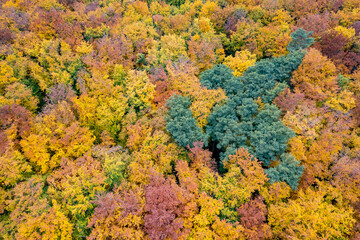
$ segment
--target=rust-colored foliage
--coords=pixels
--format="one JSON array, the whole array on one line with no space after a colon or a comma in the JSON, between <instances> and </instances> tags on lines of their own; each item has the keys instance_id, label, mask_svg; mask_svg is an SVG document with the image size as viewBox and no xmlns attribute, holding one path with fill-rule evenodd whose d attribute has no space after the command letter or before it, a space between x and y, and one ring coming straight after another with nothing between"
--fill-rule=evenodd
<instances>
[{"instance_id":1,"label":"rust-colored foliage","mask_svg":"<svg viewBox=\"0 0 360 240\"><path fill-rule=\"evenodd\" d=\"M13 41L13 36L11 32L8 28L4 28L6 29L0 29L0 42L1 44L10 43Z\"/></svg>"},{"instance_id":2,"label":"rust-colored foliage","mask_svg":"<svg viewBox=\"0 0 360 240\"><path fill-rule=\"evenodd\" d=\"M127 188L131 186L123 185L111 192L110 192L105 195L100 197L96 202L97 206L94 211L91 222L89 223L89 227L93 227L91 234L89 239L106 239L110 238L115 239L140 239L144 237L144 233L142 229L143 225L143 217L144 209L143 192L138 187L132 190Z\"/></svg>"},{"instance_id":3,"label":"rust-colored foliage","mask_svg":"<svg viewBox=\"0 0 360 240\"><path fill-rule=\"evenodd\" d=\"M189 58L197 64L199 69L202 71L211 68L216 61L215 50L216 46L214 42L204 39L200 40L193 37L187 42L188 46L188 54Z\"/></svg>"},{"instance_id":4,"label":"rust-colored foliage","mask_svg":"<svg viewBox=\"0 0 360 240\"><path fill-rule=\"evenodd\" d=\"M33 21L32 21L29 27L29 31L30 30L37 33L41 37L48 39L50 39L55 36L61 38L70 45L74 47L80 43L81 33L81 27L79 23L75 22L71 24L63 18L63 13L51 7L49 11L40 8L38 9L37 18Z\"/></svg>"},{"instance_id":5,"label":"rust-colored foliage","mask_svg":"<svg viewBox=\"0 0 360 240\"><path fill-rule=\"evenodd\" d=\"M151 176L149 184L145 186L145 209L146 213L144 217L144 228L150 239L178 239L182 235L181 230L183 227L183 222L181 218L179 218L182 212L181 202L178 197L175 189L174 188L174 184L169 181L171 180L166 180L161 176L154 172Z\"/></svg>"},{"instance_id":6,"label":"rust-colored foliage","mask_svg":"<svg viewBox=\"0 0 360 240\"><path fill-rule=\"evenodd\" d=\"M193 148L189 148L190 153L189 151L188 155L192 162L191 163L191 167L197 170L201 169L201 167L205 166L216 172L217 166L215 159L212 158L212 154L209 150L205 149L203 149L203 143L201 142L197 142L193 143L194 147Z\"/></svg>"},{"instance_id":7,"label":"rust-colored foliage","mask_svg":"<svg viewBox=\"0 0 360 240\"><path fill-rule=\"evenodd\" d=\"M331 168L332 177L330 181L331 184L342 192L345 198L354 206L358 205L358 199L360 188L360 163L358 159L351 159L347 156L337 159L334 164Z\"/></svg>"},{"instance_id":8,"label":"rust-colored foliage","mask_svg":"<svg viewBox=\"0 0 360 240\"><path fill-rule=\"evenodd\" d=\"M0 149L0 154L4 154L8 147L15 147L15 149L19 149L18 145L20 140L25 137L30 133L31 128L33 124L33 118L32 113L25 108L16 104L8 105L0 108L0 122L1 126L0 133L0 145L2 146Z\"/></svg>"},{"instance_id":9,"label":"rust-colored foliage","mask_svg":"<svg viewBox=\"0 0 360 240\"><path fill-rule=\"evenodd\" d=\"M133 65L133 61L135 57L133 53L133 49L132 44L124 35L121 35L116 38L111 38L111 39L106 36L98 40L95 45L96 47L98 57L100 62L111 64L121 64L127 68L131 68Z\"/></svg>"},{"instance_id":10,"label":"rust-colored foliage","mask_svg":"<svg viewBox=\"0 0 360 240\"><path fill-rule=\"evenodd\" d=\"M251 200L247 203L243 204L237 211L240 217L240 221L241 225L245 227L244 234L247 239L256 239L258 240L263 239L267 239L272 237L270 226L266 224L268 212L266 206L263 201L263 197L258 197L253 200Z\"/></svg>"},{"instance_id":11,"label":"rust-colored foliage","mask_svg":"<svg viewBox=\"0 0 360 240\"><path fill-rule=\"evenodd\" d=\"M296 107L304 98L305 97L303 93L297 92L294 93L290 91L291 90L287 88L282 92L274 99L274 103L282 110L288 112L292 112L294 111Z\"/></svg>"},{"instance_id":12,"label":"rust-colored foliage","mask_svg":"<svg viewBox=\"0 0 360 240\"><path fill-rule=\"evenodd\" d=\"M341 70L345 73L350 73L357 69L360 63L360 53L356 49L352 47L352 43L351 40L342 34L336 31L332 30L333 31L327 31L321 34L321 40L313 46L318 49L326 56L332 59Z\"/></svg>"},{"instance_id":13,"label":"rust-colored foliage","mask_svg":"<svg viewBox=\"0 0 360 240\"><path fill-rule=\"evenodd\" d=\"M326 12L322 14L312 14L306 15L297 21L297 26L302 28L307 31L312 31L314 37L318 37L330 28L331 25L333 25L331 21L331 17L329 12Z\"/></svg>"},{"instance_id":14,"label":"rust-colored foliage","mask_svg":"<svg viewBox=\"0 0 360 240\"><path fill-rule=\"evenodd\" d=\"M359 35L360 31L360 20L358 21L357 21L351 24L350 27L355 29L355 34L358 35Z\"/></svg>"},{"instance_id":15,"label":"rust-colored foliage","mask_svg":"<svg viewBox=\"0 0 360 240\"><path fill-rule=\"evenodd\" d=\"M150 75L149 76L150 81L155 85L155 88L154 101L159 107L163 107L165 104L166 100L176 93L178 93L178 91L174 90L171 89L169 80L164 68L161 66L153 69L152 70Z\"/></svg>"}]
</instances>

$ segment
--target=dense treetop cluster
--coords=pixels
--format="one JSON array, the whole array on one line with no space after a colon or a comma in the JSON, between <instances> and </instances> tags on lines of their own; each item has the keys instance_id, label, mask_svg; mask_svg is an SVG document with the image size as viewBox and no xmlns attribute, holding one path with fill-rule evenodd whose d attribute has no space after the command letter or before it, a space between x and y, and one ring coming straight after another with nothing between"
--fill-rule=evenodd
<instances>
[{"instance_id":1,"label":"dense treetop cluster","mask_svg":"<svg viewBox=\"0 0 360 240\"><path fill-rule=\"evenodd\" d=\"M267 239L360 239L360 0L195 0L137 1L129 0L0 0L0 240L59 239L147 239L151 240L180 239L256 240Z\"/></svg>"}]
</instances>

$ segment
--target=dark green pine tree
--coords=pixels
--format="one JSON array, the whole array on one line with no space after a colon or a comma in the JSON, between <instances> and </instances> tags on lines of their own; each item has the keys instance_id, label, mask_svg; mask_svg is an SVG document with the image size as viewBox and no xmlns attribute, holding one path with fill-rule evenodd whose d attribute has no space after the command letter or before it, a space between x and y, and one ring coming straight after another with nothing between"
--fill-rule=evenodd
<instances>
[{"instance_id":1,"label":"dark green pine tree","mask_svg":"<svg viewBox=\"0 0 360 240\"><path fill-rule=\"evenodd\" d=\"M208 142L207 134L203 133L200 128L196 123L196 121L192 114L192 112L189 107L191 103L189 98L178 95L174 95L166 101L166 106L169 109L167 113L166 120L166 126L167 130L173 137L177 143L181 146L186 147L188 146L193 147L193 142L200 141L204 142L204 146L207 146Z\"/></svg>"},{"instance_id":2,"label":"dark green pine tree","mask_svg":"<svg viewBox=\"0 0 360 240\"><path fill-rule=\"evenodd\" d=\"M314 38L308 37L312 34L311 30L310 32L306 32L304 29L300 28L299 29L291 34L292 41L288 44L287 49L287 50L291 52L294 51L302 50L308 47L313 43L314 43Z\"/></svg>"},{"instance_id":3,"label":"dark green pine tree","mask_svg":"<svg viewBox=\"0 0 360 240\"><path fill-rule=\"evenodd\" d=\"M250 134L250 138L251 146L257 158L263 162L265 166L269 166L272 160L276 159L276 157L284 153L287 147L287 143L290 138L295 136L295 133L290 129L285 126L281 120L279 120L281 112L275 105L271 104L266 104L262 110L261 109L254 120L254 130Z\"/></svg>"},{"instance_id":4,"label":"dark green pine tree","mask_svg":"<svg viewBox=\"0 0 360 240\"><path fill-rule=\"evenodd\" d=\"M210 89L224 88L228 99L224 105L215 107L209 117L205 135L197 125L189 107L190 103L189 99L179 96L172 97L167 103L169 110L167 120L167 128L178 144L185 147L197 140L207 140L209 135L212 142L216 143L216 147L220 152L220 168L222 165L222 161L226 161L228 156L235 153L238 148L247 148L249 152L262 162L266 168L276 159L283 159L278 166L268 171L271 182L283 180L290 184L293 189L297 187L297 181L301 176L303 169L295 158L290 155L284 155L288 140L296 135L293 131L285 126L280 119L281 112L275 105L271 104L277 95L287 87L293 71L299 67L305 54L304 49L312 43L313 39L308 37L311 33L306 33L302 28L292 34L293 41L288 46L290 53L282 57L261 60L253 66L248 68L242 76L234 77L231 70L223 65L216 65L211 69L204 71L200 78L202 85ZM265 104L261 110L259 104L255 102L259 97ZM291 171L295 171L292 176L288 176Z\"/></svg>"},{"instance_id":5,"label":"dark green pine tree","mask_svg":"<svg viewBox=\"0 0 360 240\"><path fill-rule=\"evenodd\" d=\"M269 182L272 184L273 183L282 181L288 183L290 187L294 190L296 190L298 185L298 182L301 177L304 170L304 166L300 165L299 161L296 160L293 155L285 153L281 155L279 163L276 167L267 169L266 168L265 172L268 176L270 178Z\"/></svg>"},{"instance_id":6,"label":"dark green pine tree","mask_svg":"<svg viewBox=\"0 0 360 240\"><path fill-rule=\"evenodd\" d=\"M200 77L200 81L202 85L209 89L214 89L221 88L225 90L229 87L229 83L228 82L233 80L234 76L233 78L232 70L228 67L222 64L217 64L219 65L214 65L212 69L209 69L203 72L202 73Z\"/></svg>"}]
</instances>

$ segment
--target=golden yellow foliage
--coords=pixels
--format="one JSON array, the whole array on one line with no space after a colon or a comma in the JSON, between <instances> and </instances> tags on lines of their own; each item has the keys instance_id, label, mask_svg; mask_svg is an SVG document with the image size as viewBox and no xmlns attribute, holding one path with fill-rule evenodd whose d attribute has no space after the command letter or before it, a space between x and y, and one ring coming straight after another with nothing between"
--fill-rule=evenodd
<instances>
[{"instance_id":1,"label":"golden yellow foliage","mask_svg":"<svg viewBox=\"0 0 360 240\"><path fill-rule=\"evenodd\" d=\"M25 107L32 112L35 112L38 106L36 105L40 102L39 101L36 97L32 96L32 93L30 89L23 84L18 82L15 82L5 88L5 92L4 96L0 96L0 107L7 105L16 104L20 105Z\"/></svg>"},{"instance_id":2,"label":"golden yellow foliage","mask_svg":"<svg viewBox=\"0 0 360 240\"><path fill-rule=\"evenodd\" d=\"M151 106L153 102L155 90L155 85L151 83L145 71L138 71L132 70L128 72L125 82L126 89L125 94L127 95L128 99L130 105L141 110L147 108Z\"/></svg>"},{"instance_id":3,"label":"golden yellow foliage","mask_svg":"<svg viewBox=\"0 0 360 240\"><path fill-rule=\"evenodd\" d=\"M344 112L347 112L352 109L356 107L356 103L353 92L351 92L347 90L344 90L334 96L332 96L328 99L326 100L325 104L329 106L332 109Z\"/></svg>"},{"instance_id":4,"label":"golden yellow foliage","mask_svg":"<svg viewBox=\"0 0 360 240\"><path fill-rule=\"evenodd\" d=\"M319 188L314 190L309 188L304 191L300 189L297 199L294 200L290 199L287 203L283 202L274 205L270 205L268 221L273 230L274 235L281 238L320 239L337 239L346 238L350 232L355 222L352 209L345 206L341 206L341 199L337 194L337 189L320 185ZM339 202L339 206L331 204L332 201Z\"/></svg>"},{"instance_id":5,"label":"golden yellow foliage","mask_svg":"<svg viewBox=\"0 0 360 240\"><path fill-rule=\"evenodd\" d=\"M90 150L95 139L87 127L80 127L79 123L75 122L68 126L56 121L54 115L46 115L35 124L35 129L26 139L21 140L20 144L26 158L27 158L36 166L37 170L43 174L59 166L60 162L62 158L76 158L81 156L86 152Z\"/></svg>"},{"instance_id":6,"label":"golden yellow foliage","mask_svg":"<svg viewBox=\"0 0 360 240\"><path fill-rule=\"evenodd\" d=\"M211 16L217 8L219 8L219 6L217 4L217 2L210 1L206 1L203 5L201 9L201 11L199 15L202 17L207 17L207 18Z\"/></svg>"},{"instance_id":7,"label":"golden yellow foliage","mask_svg":"<svg viewBox=\"0 0 360 240\"><path fill-rule=\"evenodd\" d=\"M204 128L207 124L207 120L210 114L213 107L218 104L221 104L226 98L225 92L220 88L218 89L210 89L202 88L198 90L200 91L194 93L194 100L191 105L190 108L192 110L194 118L197 120L197 123L200 128Z\"/></svg>"},{"instance_id":8,"label":"golden yellow foliage","mask_svg":"<svg viewBox=\"0 0 360 240\"><path fill-rule=\"evenodd\" d=\"M293 73L293 77L292 82L297 88L307 96L316 100L324 100L330 97L333 92L336 91L337 82L336 84L336 74L337 70L334 64L326 57L321 54L318 50L311 48L307 53L304 58L302 63L297 70Z\"/></svg>"},{"instance_id":9,"label":"golden yellow foliage","mask_svg":"<svg viewBox=\"0 0 360 240\"><path fill-rule=\"evenodd\" d=\"M12 68L8 65L6 61L0 61L0 93L2 96L5 92L5 90L6 86L10 85L10 84L15 82L18 81L14 76L14 72Z\"/></svg>"},{"instance_id":10,"label":"golden yellow foliage","mask_svg":"<svg viewBox=\"0 0 360 240\"><path fill-rule=\"evenodd\" d=\"M341 34L347 38L348 39L350 39L354 37L355 35L355 29L353 28L346 28L342 26L336 26L334 30L340 34Z\"/></svg>"},{"instance_id":11,"label":"golden yellow foliage","mask_svg":"<svg viewBox=\"0 0 360 240\"><path fill-rule=\"evenodd\" d=\"M248 50L244 50L242 51L238 51L235 53L235 57L230 56L226 57L224 61L224 65L228 66L232 71L233 69L233 75L236 76L240 76L245 72L247 68L254 65L256 61L256 56L255 54L251 54Z\"/></svg>"},{"instance_id":12,"label":"golden yellow foliage","mask_svg":"<svg viewBox=\"0 0 360 240\"><path fill-rule=\"evenodd\" d=\"M287 184L284 182L274 182L276 183L272 184L267 188L268 187L263 187L260 191L261 194L264 198L267 204L275 204L281 202L290 197L291 189L291 187Z\"/></svg>"},{"instance_id":13,"label":"golden yellow foliage","mask_svg":"<svg viewBox=\"0 0 360 240\"><path fill-rule=\"evenodd\" d=\"M61 210L60 207L54 199L52 202L53 206L48 211L44 213L40 216L36 218L30 219L24 224L19 224L18 229L17 239L25 240L34 239L42 239L46 240L61 239L68 240L72 239L71 235L73 230L73 226L70 221Z\"/></svg>"}]
</instances>

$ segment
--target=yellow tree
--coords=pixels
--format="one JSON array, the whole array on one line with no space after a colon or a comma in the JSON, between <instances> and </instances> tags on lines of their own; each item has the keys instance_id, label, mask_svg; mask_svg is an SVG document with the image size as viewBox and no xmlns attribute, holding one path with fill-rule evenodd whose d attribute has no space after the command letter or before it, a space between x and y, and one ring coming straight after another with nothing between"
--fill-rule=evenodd
<instances>
[{"instance_id":1,"label":"yellow tree","mask_svg":"<svg viewBox=\"0 0 360 240\"><path fill-rule=\"evenodd\" d=\"M7 224L3 225L2 232L2 236L6 239L19 239L23 240L28 239L72 239L72 233L73 227L63 211L55 200L52 201L52 206L49 205L46 198L47 194L44 185L44 181L41 177L35 176L19 184L10 192L12 196L7 202L9 216Z\"/></svg>"},{"instance_id":2,"label":"yellow tree","mask_svg":"<svg viewBox=\"0 0 360 240\"><path fill-rule=\"evenodd\" d=\"M224 167L227 171L222 177L218 176L213 176L209 173L202 173L200 184L202 190L209 193L209 194L217 199L221 199L224 206L220 214L225 218L231 221L237 221L238 216L236 209L240 207L240 205L250 200L252 194L256 191L260 191L268 179L260 163L257 159L250 155L246 149L242 148L241 149L237 149L236 154L229 156L229 160L224 162Z\"/></svg>"},{"instance_id":3,"label":"yellow tree","mask_svg":"<svg viewBox=\"0 0 360 240\"><path fill-rule=\"evenodd\" d=\"M245 70L249 67L254 65L256 61L256 56L255 54L251 54L248 50L244 50L242 51L238 51L235 53L235 57L231 56L226 57L224 61L224 65L228 66L233 72L234 77L235 76L241 76Z\"/></svg>"},{"instance_id":4,"label":"yellow tree","mask_svg":"<svg viewBox=\"0 0 360 240\"><path fill-rule=\"evenodd\" d=\"M338 190L323 183L317 182L318 186L316 189L309 188L305 190L300 190L296 199L289 199L288 202L281 202L277 204L271 205L270 204L268 221L272 228L273 232L276 237L285 238L312 239L345 239L350 233L355 222L352 209L342 202L342 198Z\"/></svg>"},{"instance_id":5,"label":"yellow tree","mask_svg":"<svg viewBox=\"0 0 360 240\"><path fill-rule=\"evenodd\" d=\"M151 107L154 97L155 90L155 86L151 83L145 71L138 71L132 70L128 72L125 82L125 89L124 93L127 95L129 105L135 108L140 110Z\"/></svg>"},{"instance_id":6,"label":"yellow tree","mask_svg":"<svg viewBox=\"0 0 360 240\"><path fill-rule=\"evenodd\" d=\"M101 134L106 130L114 140L118 140L119 136L118 135L123 128L122 121L128 110L128 99L124 93L124 88L121 74L116 71L117 67L114 68L111 79L109 74L110 69L107 68L103 69L92 69L92 76L83 72L78 76L82 79L84 87L79 86L82 93L79 97L73 99L74 108L79 116L79 120L83 126L89 127L100 141ZM137 97L136 93L128 92L128 94L133 96L135 102L143 103ZM142 89L140 88L135 90L142 93Z\"/></svg>"},{"instance_id":7,"label":"yellow tree","mask_svg":"<svg viewBox=\"0 0 360 240\"><path fill-rule=\"evenodd\" d=\"M168 35L162 36L159 42L153 45L153 46L149 51L148 58L148 62L154 65L156 65L160 64L164 65L169 61L173 61L179 59L179 57L183 56L187 56L185 40L179 36L174 34L170 34Z\"/></svg>"},{"instance_id":8,"label":"yellow tree","mask_svg":"<svg viewBox=\"0 0 360 240\"><path fill-rule=\"evenodd\" d=\"M50 197L57 200L68 215L72 221L71 222L74 226L74 231L73 236L76 237L87 235L89 233L87 227L91 215L95 207L93 202L99 194L104 193L107 185L105 181L106 177L102 170L100 162L96 159L92 158L88 153L74 161L63 158L60 168L55 171L48 177L47 181L49 185L48 193Z\"/></svg>"},{"instance_id":9,"label":"yellow tree","mask_svg":"<svg viewBox=\"0 0 360 240\"><path fill-rule=\"evenodd\" d=\"M72 239L73 226L70 221L62 211L60 207L54 199L52 202L52 206L48 211L37 217L32 219L28 219L28 222L19 226L17 235L17 239L45 239L43 240L60 239L68 240Z\"/></svg>"},{"instance_id":10,"label":"yellow tree","mask_svg":"<svg viewBox=\"0 0 360 240\"><path fill-rule=\"evenodd\" d=\"M135 185L124 183L114 190L114 192L110 192L99 198L96 202L97 205L91 218L89 225L92 229L89 239L98 239L103 240L111 238L112 239L142 239L146 236L142 229L144 222L143 218L145 202L143 189Z\"/></svg>"},{"instance_id":11,"label":"yellow tree","mask_svg":"<svg viewBox=\"0 0 360 240\"><path fill-rule=\"evenodd\" d=\"M128 174L128 180L133 183L143 185L148 182L150 175L150 169L151 169L165 175L170 175L172 170L172 166L178 158L180 151L179 147L175 144L171 142L171 138L164 131L155 129L147 123L143 123L139 120L133 125L128 125L127 129L128 131L128 143L127 145L131 151L131 156L132 160L129 165Z\"/></svg>"},{"instance_id":12,"label":"yellow tree","mask_svg":"<svg viewBox=\"0 0 360 240\"><path fill-rule=\"evenodd\" d=\"M305 56L302 63L297 70L293 73L293 77L291 82L300 92L304 93L306 97L319 101L326 100L337 90L336 75L337 70L334 64L326 57L321 54L318 50L310 48L310 49Z\"/></svg>"},{"instance_id":13,"label":"yellow tree","mask_svg":"<svg viewBox=\"0 0 360 240\"><path fill-rule=\"evenodd\" d=\"M33 130L29 136L21 140L20 144L25 156L30 162L34 164L36 170L44 174L59 166L61 159L64 158L74 159L80 157L86 152L90 150L93 144L94 138L88 128L79 126L81 125L77 121L70 124L62 124L61 122L57 121L55 115L46 115L38 118Z\"/></svg>"}]
</instances>

